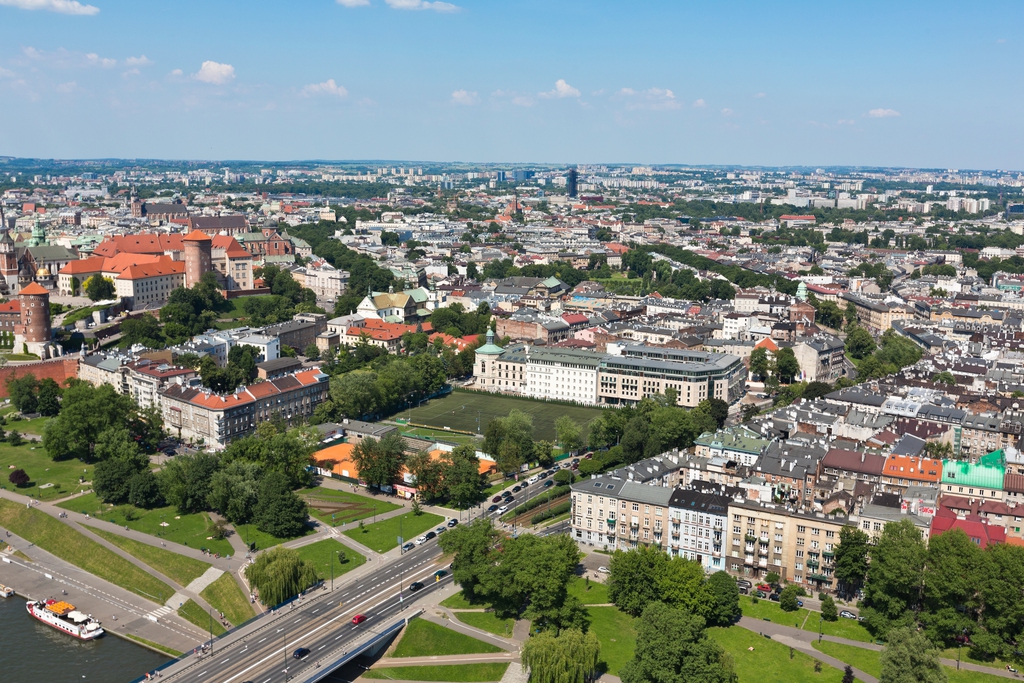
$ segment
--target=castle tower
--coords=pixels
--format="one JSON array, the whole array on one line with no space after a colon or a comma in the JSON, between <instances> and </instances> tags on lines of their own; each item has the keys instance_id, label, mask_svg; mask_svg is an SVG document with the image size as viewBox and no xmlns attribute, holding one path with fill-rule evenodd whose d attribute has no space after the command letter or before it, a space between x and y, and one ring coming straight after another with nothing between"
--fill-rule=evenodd
<instances>
[{"instance_id":1,"label":"castle tower","mask_svg":"<svg viewBox=\"0 0 1024 683\"><path fill-rule=\"evenodd\" d=\"M185 287L190 288L199 283L204 274L212 270L212 239L202 231L194 230L183 238L185 266Z\"/></svg>"},{"instance_id":2,"label":"castle tower","mask_svg":"<svg viewBox=\"0 0 1024 683\"><path fill-rule=\"evenodd\" d=\"M52 332L49 305L49 292L37 283L31 283L20 291L18 295L21 309L21 323L15 328L15 350L20 352L23 344L28 353L33 353L44 359L53 356Z\"/></svg>"},{"instance_id":3,"label":"castle tower","mask_svg":"<svg viewBox=\"0 0 1024 683\"><path fill-rule=\"evenodd\" d=\"M13 291L17 287L18 281L18 273L19 269L14 240L7 229L2 229L0 232L0 280L6 284L9 291Z\"/></svg>"},{"instance_id":4,"label":"castle tower","mask_svg":"<svg viewBox=\"0 0 1024 683\"><path fill-rule=\"evenodd\" d=\"M37 216L35 220L30 239L28 243L28 247L35 247L48 245L46 230L41 224Z\"/></svg>"}]
</instances>

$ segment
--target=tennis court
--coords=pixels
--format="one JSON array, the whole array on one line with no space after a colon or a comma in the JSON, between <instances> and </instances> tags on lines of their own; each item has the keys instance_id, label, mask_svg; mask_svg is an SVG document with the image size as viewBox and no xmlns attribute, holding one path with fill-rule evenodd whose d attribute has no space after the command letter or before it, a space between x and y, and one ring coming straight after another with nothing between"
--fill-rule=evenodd
<instances>
[{"instance_id":1,"label":"tennis court","mask_svg":"<svg viewBox=\"0 0 1024 683\"><path fill-rule=\"evenodd\" d=\"M533 416L534 438L555 441L555 420L562 415L568 415L582 425L587 425L601 413L601 409L544 402L498 395L464 392L453 392L447 396L429 401L418 407L402 411L392 417L400 419L409 418L412 422L442 428L446 427L478 433L483 433L489 421L496 417L505 417L513 408Z\"/></svg>"}]
</instances>

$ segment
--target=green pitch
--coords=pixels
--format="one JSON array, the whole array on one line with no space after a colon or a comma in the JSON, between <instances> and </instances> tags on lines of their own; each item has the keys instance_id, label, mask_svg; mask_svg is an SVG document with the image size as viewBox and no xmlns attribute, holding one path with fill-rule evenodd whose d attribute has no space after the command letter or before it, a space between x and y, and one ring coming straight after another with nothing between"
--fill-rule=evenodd
<instances>
[{"instance_id":1,"label":"green pitch","mask_svg":"<svg viewBox=\"0 0 1024 683\"><path fill-rule=\"evenodd\" d=\"M533 416L534 438L555 441L555 420L562 415L568 415L582 425L587 425L601 413L601 409L586 407L565 405L499 395L463 392L454 392L443 398L434 399L418 407L402 411L392 417L399 419L409 418L413 423L423 424L442 429L446 427L478 433L483 433L488 422L495 417L504 417L514 408Z\"/></svg>"}]
</instances>

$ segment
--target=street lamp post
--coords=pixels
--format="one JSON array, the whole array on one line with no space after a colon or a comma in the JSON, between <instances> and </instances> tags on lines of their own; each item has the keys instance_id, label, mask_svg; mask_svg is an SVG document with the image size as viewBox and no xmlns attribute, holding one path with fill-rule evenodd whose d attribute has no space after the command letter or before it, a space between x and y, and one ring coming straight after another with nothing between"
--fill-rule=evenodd
<instances>
[{"instance_id":1,"label":"street lamp post","mask_svg":"<svg viewBox=\"0 0 1024 683\"><path fill-rule=\"evenodd\" d=\"M210 635L210 646L211 650L210 653L212 658L214 651L214 643L212 631L212 624L213 620L212 609L211 607L210 616L210 623L209 627Z\"/></svg>"},{"instance_id":2,"label":"street lamp post","mask_svg":"<svg viewBox=\"0 0 1024 683\"><path fill-rule=\"evenodd\" d=\"M822 627L822 618L820 615L819 620L819 644L822 640L822 636L823 634Z\"/></svg>"},{"instance_id":3,"label":"street lamp post","mask_svg":"<svg viewBox=\"0 0 1024 683\"><path fill-rule=\"evenodd\" d=\"M961 651L963 643L966 638L967 629L963 627L961 634L957 637L958 647L957 670L960 670L961 658Z\"/></svg>"}]
</instances>

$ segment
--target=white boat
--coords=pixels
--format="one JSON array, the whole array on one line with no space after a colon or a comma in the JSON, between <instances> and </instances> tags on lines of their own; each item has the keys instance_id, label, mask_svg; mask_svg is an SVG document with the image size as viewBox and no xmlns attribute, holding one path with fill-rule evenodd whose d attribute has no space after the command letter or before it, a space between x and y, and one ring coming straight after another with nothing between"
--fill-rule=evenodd
<instances>
[{"instance_id":1,"label":"white boat","mask_svg":"<svg viewBox=\"0 0 1024 683\"><path fill-rule=\"evenodd\" d=\"M26 605L28 613L36 619L61 631L83 640L91 640L103 635L104 631L97 620L79 611L70 603L50 599L45 601L28 601Z\"/></svg>"},{"instance_id":2,"label":"white boat","mask_svg":"<svg viewBox=\"0 0 1024 683\"><path fill-rule=\"evenodd\" d=\"M7 598L14 596L14 589L5 585L0 584L0 597Z\"/></svg>"}]
</instances>

